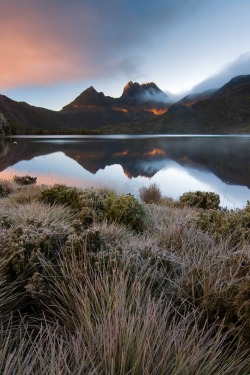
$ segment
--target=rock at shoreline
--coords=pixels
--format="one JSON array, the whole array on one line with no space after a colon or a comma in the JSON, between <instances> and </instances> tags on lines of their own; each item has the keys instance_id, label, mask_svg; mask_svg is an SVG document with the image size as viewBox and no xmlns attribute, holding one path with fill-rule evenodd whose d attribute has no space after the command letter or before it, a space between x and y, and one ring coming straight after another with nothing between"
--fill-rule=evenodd
<instances>
[{"instance_id":1,"label":"rock at shoreline","mask_svg":"<svg viewBox=\"0 0 250 375\"><path fill-rule=\"evenodd\" d=\"M9 135L10 133L10 126L8 121L2 113L0 113L0 136L3 135Z\"/></svg>"}]
</instances>

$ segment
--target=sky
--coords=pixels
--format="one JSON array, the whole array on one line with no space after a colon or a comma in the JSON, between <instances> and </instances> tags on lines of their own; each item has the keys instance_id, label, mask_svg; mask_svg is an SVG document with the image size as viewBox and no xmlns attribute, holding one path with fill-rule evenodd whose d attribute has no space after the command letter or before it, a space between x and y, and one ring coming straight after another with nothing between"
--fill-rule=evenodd
<instances>
[{"instance_id":1,"label":"sky","mask_svg":"<svg viewBox=\"0 0 250 375\"><path fill-rule=\"evenodd\" d=\"M107 95L118 97L122 94L123 88L128 81L143 83L154 81L163 91L182 96L189 92L200 92L210 88L218 88L238 74L250 74L250 0L41 0L0 0L0 23L1 27L0 48L0 93L18 101L25 101L30 104L55 110L59 110L90 86L94 86L98 92L102 91Z\"/></svg>"}]
</instances>

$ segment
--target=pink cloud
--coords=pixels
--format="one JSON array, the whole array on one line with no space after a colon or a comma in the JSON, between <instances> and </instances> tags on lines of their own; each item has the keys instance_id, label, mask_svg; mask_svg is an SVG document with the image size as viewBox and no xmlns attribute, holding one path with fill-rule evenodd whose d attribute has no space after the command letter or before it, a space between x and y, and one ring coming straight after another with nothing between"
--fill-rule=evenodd
<instances>
[{"instance_id":1,"label":"pink cloud","mask_svg":"<svg viewBox=\"0 0 250 375\"><path fill-rule=\"evenodd\" d=\"M140 2L132 0L121 1L117 0L32 0L1 0L0 5L0 90L25 85L45 85L81 79L80 80L121 75L129 79L133 78L133 74L138 72L144 58L143 50L149 48L152 36L162 32L162 28L169 28L172 23L185 15L184 11L187 7L185 3L181 5L174 0L158 0L154 2L147 0ZM188 0L192 4L198 0Z\"/></svg>"},{"instance_id":2,"label":"pink cloud","mask_svg":"<svg viewBox=\"0 0 250 375\"><path fill-rule=\"evenodd\" d=\"M81 38L77 33L77 25L73 23L73 31L72 28L72 13L70 18L67 23L68 14L65 9L61 14L59 9L45 7L41 8L28 7L28 3L24 1L22 7L18 6L14 8L4 4L0 4L0 22L1 26L0 49L0 69L1 73L0 80L0 88L7 88L15 86L35 84L44 85L61 81L76 79L80 76L86 77L92 74L96 74L96 69L91 59L91 55L88 41L86 35ZM81 44L78 50L77 45L81 40Z\"/></svg>"}]
</instances>

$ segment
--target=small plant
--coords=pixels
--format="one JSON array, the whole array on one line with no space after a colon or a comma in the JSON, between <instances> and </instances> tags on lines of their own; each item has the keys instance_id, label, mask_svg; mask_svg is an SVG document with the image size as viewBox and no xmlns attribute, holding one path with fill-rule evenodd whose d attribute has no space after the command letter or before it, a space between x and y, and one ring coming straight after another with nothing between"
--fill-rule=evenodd
<instances>
[{"instance_id":1,"label":"small plant","mask_svg":"<svg viewBox=\"0 0 250 375\"><path fill-rule=\"evenodd\" d=\"M13 178L14 182L18 184L19 185L31 185L36 183L37 179L37 177L32 177L28 175L24 176L14 176Z\"/></svg>"},{"instance_id":2,"label":"small plant","mask_svg":"<svg viewBox=\"0 0 250 375\"><path fill-rule=\"evenodd\" d=\"M218 194L212 192L208 192L196 191L197 192L192 192L184 193L180 198L180 202L190 207L195 207L205 209L218 209L219 207L220 202L220 198Z\"/></svg>"},{"instance_id":3,"label":"small plant","mask_svg":"<svg viewBox=\"0 0 250 375\"><path fill-rule=\"evenodd\" d=\"M142 231L144 226L145 220L145 211L143 207L133 195L128 194L117 195L113 193L108 195L108 196L105 200L105 214L107 219L111 221L115 221L119 223L122 223L136 231Z\"/></svg>"},{"instance_id":4,"label":"small plant","mask_svg":"<svg viewBox=\"0 0 250 375\"><path fill-rule=\"evenodd\" d=\"M199 218L197 222L198 226L204 231L206 231L218 238L221 236L226 237L230 237L231 241L236 244L250 239L250 214L249 205L245 209L233 211L212 210L206 211L201 212Z\"/></svg>"},{"instance_id":5,"label":"small plant","mask_svg":"<svg viewBox=\"0 0 250 375\"><path fill-rule=\"evenodd\" d=\"M51 204L51 205L56 204L66 205L71 207L71 208L79 210L80 205L81 201L80 196L80 192L75 188L68 187L62 184L57 184L53 186L54 187L44 189L41 193L41 198L40 198L43 202Z\"/></svg>"},{"instance_id":6,"label":"small plant","mask_svg":"<svg viewBox=\"0 0 250 375\"><path fill-rule=\"evenodd\" d=\"M57 258L67 238L72 231L70 228L57 225L52 225L48 228L42 226L41 223L31 225L25 226L20 225L1 232L0 239L0 247L2 251L2 256L7 259L9 259L9 268L5 267L6 276L11 276L14 278L21 278L25 280L35 272L40 270L39 256L44 255L46 259L51 260Z\"/></svg>"},{"instance_id":7,"label":"small plant","mask_svg":"<svg viewBox=\"0 0 250 375\"><path fill-rule=\"evenodd\" d=\"M154 203L155 204L159 204L161 200L162 196L160 188L159 188L155 182L148 187L141 187L139 190L141 200L146 203L150 204Z\"/></svg>"},{"instance_id":8,"label":"small plant","mask_svg":"<svg viewBox=\"0 0 250 375\"><path fill-rule=\"evenodd\" d=\"M87 189L83 190L58 184L51 188L47 188L42 191L40 198L42 202L48 203L51 205L55 204L60 205L65 205L73 209L81 221L85 228L87 228L94 222L100 221L104 216L104 203L107 193L103 191L99 190Z\"/></svg>"}]
</instances>

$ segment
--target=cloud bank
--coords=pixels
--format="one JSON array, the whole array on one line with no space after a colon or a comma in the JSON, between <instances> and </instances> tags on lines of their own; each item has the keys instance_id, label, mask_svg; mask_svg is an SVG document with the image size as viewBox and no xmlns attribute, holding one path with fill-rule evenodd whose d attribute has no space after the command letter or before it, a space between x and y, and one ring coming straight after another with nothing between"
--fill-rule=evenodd
<instances>
[{"instance_id":1,"label":"cloud bank","mask_svg":"<svg viewBox=\"0 0 250 375\"><path fill-rule=\"evenodd\" d=\"M1 74L0 89L28 85L46 85L80 79L88 79L119 74L132 78L137 75L143 62L140 51L149 47L153 37L184 17L199 6L199 0L159 0L155 2L148 0L108 0L104 1L90 0L45 0L41 1L19 0L1 1L0 8L1 37L0 42L0 68Z\"/></svg>"},{"instance_id":2,"label":"cloud bank","mask_svg":"<svg viewBox=\"0 0 250 375\"><path fill-rule=\"evenodd\" d=\"M241 55L238 59L233 62L225 67L224 69L217 74L202 82L198 85L193 88L192 92L196 93L205 91L206 90L211 89L215 89L219 88L225 84L234 77L240 75L245 75L250 74L250 53L246 53L246 54Z\"/></svg>"}]
</instances>

